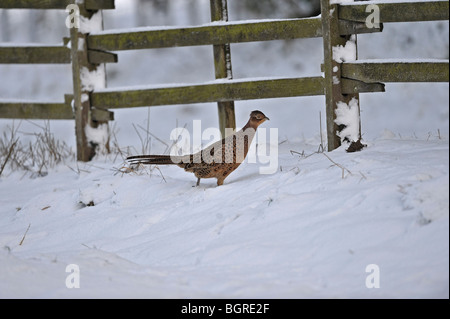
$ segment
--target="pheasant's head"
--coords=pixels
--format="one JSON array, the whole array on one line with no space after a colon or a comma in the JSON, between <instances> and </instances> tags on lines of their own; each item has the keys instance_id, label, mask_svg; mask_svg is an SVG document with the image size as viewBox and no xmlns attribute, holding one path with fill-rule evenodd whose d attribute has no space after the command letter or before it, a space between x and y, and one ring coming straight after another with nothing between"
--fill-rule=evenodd
<instances>
[{"instance_id":1,"label":"pheasant's head","mask_svg":"<svg viewBox=\"0 0 450 319\"><path fill-rule=\"evenodd\" d=\"M253 127L256 130L257 127L261 124L267 120L269 120L269 118L264 115L261 111L256 110L250 113L249 126Z\"/></svg>"}]
</instances>

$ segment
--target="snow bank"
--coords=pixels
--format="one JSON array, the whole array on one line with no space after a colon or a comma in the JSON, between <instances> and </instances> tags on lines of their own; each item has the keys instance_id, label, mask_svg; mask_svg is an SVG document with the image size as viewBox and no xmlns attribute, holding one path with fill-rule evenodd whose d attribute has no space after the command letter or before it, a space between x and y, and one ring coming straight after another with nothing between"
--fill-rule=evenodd
<instances>
[{"instance_id":1,"label":"snow bank","mask_svg":"<svg viewBox=\"0 0 450 319\"><path fill-rule=\"evenodd\" d=\"M223 186L217 187L214 180L202 180L201 187L192 187L196 181L194 176L177 167L163 166L158 169L123 174L113 168L121 168L124 163L105 157L91 163L68 163L50 171L46 177L31 180L20 173L8 173L0 179L0 265L0 297L66 298L85 297L119 298L124 297L181 298L448 298L449 294L449 204L448 189L449 167L449 142L435 137L427 140L413 139L380 139L372 142L364 152L348 154L343 147L327 155L346 170L342 179L342 170L322 154L316 153L318 140L313 144L285 142L279 146L279 170L269 175L259 174L259 165L243 163L227 180ZM67 265L78 264L80 271L80 288L66 289ZM367 266L374 264L380 268L380 288L366 288Z\"/></svg>"}]
</instances>

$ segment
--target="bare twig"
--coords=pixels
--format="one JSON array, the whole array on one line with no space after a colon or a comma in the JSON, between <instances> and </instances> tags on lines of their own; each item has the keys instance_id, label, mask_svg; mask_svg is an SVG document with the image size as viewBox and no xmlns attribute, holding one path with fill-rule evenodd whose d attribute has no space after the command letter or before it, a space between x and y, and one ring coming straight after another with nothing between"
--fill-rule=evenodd
<instances>
[{"instance_id":1,"label":"bare twig","mask_svg":"<svg viewBox=\"0 0 450 319\"><path fill-rule=\"evenodd\" d=\"M141 145L142 149L141 152L143 153L145 152L143 139L142 138L138 130L137 129L135 124L133 123L132 125L135 131L138 136L139 140L141 141Z\"/></svg>"},{"instance_id":2,"label":"bare twig","mask_svg":"<svg viewBox=\"0 0 450 319\"><path fill-rule=\"evenodd\" d=\"M319 119L320 135L320 142L321 140L318 150L318 152L324 152L323 140L322 131L322 125L321 116L321 112L319 112Z\"/></svg>"},{"instance_id":3,"label":"bare twig","mask_svg":"<svg viewBox=\"0 0 450 319\"><path fill-rule=\"evenodd\" d=\"M121 173L122 177L125 174L135 173L136 172L134 168L130 167L123 166L119 168L113 168L110 170L114 171L114 175Z\"/></svg>"},{"instance_id":4,"label":"bare twig","mask_svg":"<svg viewBox=\"0 0 450 319\"><path fill-rule=\"evenodd\" d=\"M148 132L146 136L146 145L149 145L151 141L150 134L149 136L150 130L150 107L147 107L147 124L146 131ZM150 148L147 150L150 151Z\"/></svg>"},{"instance_id":5,"label":"bare twig","mask_svg":"<svg viewBox=\"0 0 450 319\"><path fill-rule=\"evenodd\" d=\"M346 171L351 175L353 175L352 172L340 164L331 159L327 154L323 152L322 154L327 158L336 166L342 169L342 179L346 178L345 177L345 171Z\"/></svg>"},{"instance_id":6,"label":"bare twig","mask_svg":"<svg viewBox=\"0 0 450 319\"><path fill-rule=\"evenodd\" d=\"M18 141L18 139L17 139L10 145L8 153L0 169L0 176L1 176L6 165L13 152L14 149Z\"/></svg>"},{"instance_id":7,"label":"bare twig","mask_svg":"<svg viewBox=\"0 0 450 319\"><path fill-rule=\"evenodd\" d=\"M319 150L308 155L306 155L304 149L301 153L293 150L290 150L291 155L296 154L298 154L300 157L305 159L315 154L321 153L321 151L319 151Z\"/></svg>"},{"instance_id":8,"label":"bare twig","mask_svg":"<svg viewBox=\"0 0 450 319\"><path fill-rule=\"evenodd\" d=\"M25 232L19 244L20 245L22 245L25 239L26 235L28 232L30 228L31 224L29 224L28 227Z\"/></svg>"},{"instance_id":9,"label":"bare twig","mask_svg":"<svg viewBox=\"0 0 450 319\"><path fill-rule=\"evenodd\" d=\"M367 180L367 178L360 170L359 172L361 176L362 176L360 180L360 181L364 179L365 180Z\"/></svg>"},{"instance_id":10,"label":"bare twig","mask_svg":"<svg viewBox=\"0 0 450 319\"><path fill-rule=\"evenodd\" d=\"M159 172L160 173L162 178L164 181L164 182L168 183L167 182L162 172L158 166L155 166L155 167Z\"/></svg>"},{"instance_id":11,"label":"bare twig","mask_svg":"<svg viewBox=\"0 0 450 319\"><path fill-rule=\"evenodd\" d=\"M288 171L293 171L295 175L298 175L300 172L300 168L296 166L294 167Z\"/></svg>"},{"instance_id":12,"label":"bare twig","mask_svg":"<svg viewBox=\"0 0 450 319\"><path fill-rule=\"evenodd\" d=\"M296 154L300 155L302 157L306 156L305 155L304 151L301 152L303 153L297 152L299 151L290 150L291 155Z\"/></svg>"}]
</instances>

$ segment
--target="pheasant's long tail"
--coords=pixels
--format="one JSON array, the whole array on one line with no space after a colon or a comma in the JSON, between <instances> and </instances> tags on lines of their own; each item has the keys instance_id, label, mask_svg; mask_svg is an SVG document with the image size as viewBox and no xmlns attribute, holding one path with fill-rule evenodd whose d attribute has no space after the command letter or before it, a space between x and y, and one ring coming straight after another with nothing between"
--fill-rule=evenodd
<instances>
[{"instance_id":1,"label":"pheasant's long tail","mask_svg":"<svg viewBox=\"0 0 450 319\"><path fill-rule=\"evenodd\" d=\"M177 156L163 155L140 155L136 156L133 156L127 157L127 161L131 164L136 164L157 165L175 165L179 163L180 162Z\"/></svg>"}]
</instances>

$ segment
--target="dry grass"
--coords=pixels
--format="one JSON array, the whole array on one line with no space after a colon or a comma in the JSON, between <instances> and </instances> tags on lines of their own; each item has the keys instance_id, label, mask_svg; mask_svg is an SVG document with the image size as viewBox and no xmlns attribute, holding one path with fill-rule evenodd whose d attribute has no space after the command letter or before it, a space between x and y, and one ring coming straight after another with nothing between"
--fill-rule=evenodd
<instances>
[{"instance_id":1,"label":"dry grass","mask_svg":"<svg viewBox=\"0 0 450 319\"><path fill-rule=\"evenodd\" d=\"M23 243L28 232L30 228L31 224L29 224L19 244L21 246Z\"/></svg>"},{"instance_id":2,"label":"dry grass","mask_svg":"<svg viewBox=\"0 0 450 319\"><path fill-rule=\"evenodd\" d=\"M349 175L350 176L354 176L354 175L349 169L333 160L325 151L326 145L324 145L323 140L322 130L322 126L321 111L319 114L320 139L320 143L318 147L318 150L310 154L306 154L304 150L301 152L290 150L291 155L297 154L300 158L305 159L317 154L321 154L327 158L332 164L330 167L337 167L341 169L341 178L344 179ZM366 176L361 172L359 172L361 179L366 179ZM300 170L298 167L293 167L297 169L298 170L293 172L297 175L298 174Z\"/></svg>"},{"instance_id":3,"label":"dry grass","mask_svg":"<svg viewBox=\"0 0 450 319\"><path fill-rule=\"evenodd\" d=\"M46 176L49 170L57 165L62 164L68 167L78 174L82 172L88 172L85 167L76 161L76 151L65 142L57 139L50 129L50 121L47 121L41 126L33 122L29 122L38 127L33 133L25 132L20 130L22 121L12 121L1 134L0 139L0 176L4 176L17 171L22 171L32 178ZM141 145L141 149L129 146L120 146L117 137L119 130L114 122L110 127L110 143L109 152L99 152L97 155L106 160L104 161L123 162L119 168L112 168L113 174L138 174L151 175L159 172L160 177L165 181L164 177L158 166L147 166L129 167L126 163L126 158L133 154L144 154L151 153L151 147L153 142L161 143L165 148L164 153L167 153L171 146L150 132L149 126L143 127L139 125L133 125Z\"/></svg>"},{"instance_id":4,"label":"dry grass","mask_svg":"<svg viewBox=\"0 0 450 319\"><path fill-rule=\"evenodd\" d=\"M16 127L15 122L5 130L0 138L0 175L5 172L7 168L9 172L20 170L30 173L32 177L44 176L47 174L47 170L57 165L66 161L73 161L75 158L75 152L63 141L57 140L50 129L48 120L43 126L39 126L40 132L29 133L20 131L20 122Z\"/></svg>"}]
</instances>

